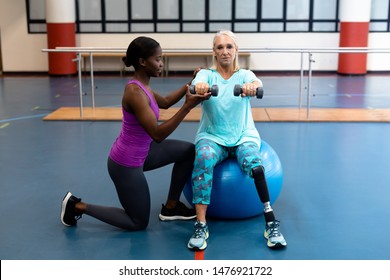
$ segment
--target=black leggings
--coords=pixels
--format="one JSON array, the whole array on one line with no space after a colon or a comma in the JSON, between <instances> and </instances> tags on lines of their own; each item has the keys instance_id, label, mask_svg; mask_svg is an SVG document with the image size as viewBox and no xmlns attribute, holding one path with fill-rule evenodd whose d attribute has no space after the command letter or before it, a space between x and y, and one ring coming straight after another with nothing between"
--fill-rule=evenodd
<instances>
[{"instance_id":1,"label":"black leggings","mask_svg":"<svg viewBox=\"0 0 390 280\"><path fill-rule=\"evenodd\" d=\"M150 148L149 153L145 161L144 166L138 167L125 167L118 164L109 158L107 163L110 176L115 185L120 202L123 208L110 207L88 204L84 213L104 222L120 228L132 231L145 229L148 225L150 213L150 196L148 184L145 177L144 172L155 169L174 163L171 177L171 181L168 195L168 199L178 201L185 185L192 172L195 153L194 145L188 142L176 140L165 140L160 143L152 142Z\"/></svg>"}]
</instances>

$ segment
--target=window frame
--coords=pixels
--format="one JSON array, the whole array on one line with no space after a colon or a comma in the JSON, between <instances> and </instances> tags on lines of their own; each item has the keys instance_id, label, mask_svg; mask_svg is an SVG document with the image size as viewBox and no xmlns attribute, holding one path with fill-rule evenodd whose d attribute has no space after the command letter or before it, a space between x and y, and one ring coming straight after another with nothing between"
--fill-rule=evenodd
<instances>
[{"instance_id":1,"label":"window frame","mask_svg":"<svg viewBox=\"0 0 390 280\"><path fill-rule=\"evenodd\" d=\"M251 19L236 18L236 7L239 3L239 0L232 0L232 18L230 21L225 19L217 20L210 20L210 0L204 0L204 12L205 18L201 20L187 20L183 19L183 0L177 0L179 5L178 9L179 13L177 19L158 19L157 11L159 3L163 3L164 0L152 0L152 15L151 19L132 19L132 0L127 0L127 20L107 20L105 12L106 0L99 0L101 5L101 20L80 20L80 13L79 0L74 0L76 8L76 20L75 22L77 34L98 34L102 33L117 34L140 33L131 29L133 24L148 24L151 26L150 31L141 32L144 33L214 33L216 29L210 27L223 23L231 26L231 30L236 33L300 33L304 32L325 33L339 32L339 2L342 0L336 0L336 6L334 18L330 19L314 19L314 6L315 0L309 0L309 15L307 20L303 19L287 19L287 12L288 0L282 0L283 4L283 13L282 18L278 18L272 19L262 18L262 6L263 0L258 0L257 4L256 19L250 18ZM45 19L31 19L29 14L30 10L30 0L26 0L27 17L28 33L46 33L46 31L33 31L31 26L46 24ZM387 14L387 19L371 19L370 23L387 23L387 29L378 31L370 30L370 32L390 32L390 4ZM334 29L324 30L314 30L315 23L328 23L334 25ZM173 24L177 25L177 31L159 31L159 24ZM204 25L203 30L195 31L185 31L185 24L200 24ZM110 24L120 24L128 27L121 31L108 31L106 26ZM273 23L283 26L278 30L261 30L261 24L271 24ZM102 28L98 31L82 31L82 24L94 24ZM307 30L289 30L289 25L301 23L307 24ZM236 30L235 25L242 26L246 24L251 24L256 23L256 29L250 30Z\"/></svg>"}]
</instances>

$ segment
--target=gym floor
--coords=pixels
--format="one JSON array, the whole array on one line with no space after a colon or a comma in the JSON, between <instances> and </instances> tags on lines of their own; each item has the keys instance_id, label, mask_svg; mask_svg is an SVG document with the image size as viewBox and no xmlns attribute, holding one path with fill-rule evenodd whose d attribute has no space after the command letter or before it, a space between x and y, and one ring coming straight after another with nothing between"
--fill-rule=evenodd
<instances>
[{"instance_id":1,"label":"gym floor","mask_svg":"<svg viewBox=\"0 0 390 280\"><path fill-rule=\"evenodd\" d=\"M167 195L171 166L147 173L152 199L150 223L146 231L126 232L84 215L76 227L68 228L62 225L59 218L61 201L66 192L70 191L87 202L104 205L119 206L115 190L106 170L106 161L108 152L120 129L121 123L117 121L44 121L43 117L62 106L79 106L78 77L59 77L15 75L0 76L0 189L1 193L0 214L0 260L193 260L197 255L185 247L193 229L193 221L160 222L157 216ZM363 122L255 122L261 137L273 147L278 154L283 167L284 179L282 191L273 206L288 244L286 250L274 251L269 249L263 236L264 220L262 215L242 220L209 220L210 238L203 258L210 260L390 260L389 188L390 128L388 122ZM315 108L390 108L390 78L388 74L368 74L364 76L342 76L334 74L322 74L313 76L311 106ZM253 107L298 107L299 75L259 75L265 86L265 97L261 100L252 99ZM96 106L120 106L123 89L128 78L114 75L97 75L95 79L96 90L95 94ZM169 75L171 77L152 79L152 87L163 94L187 82L190 77ZM170 137L193 142L198 124L194 122L183 122ZM89 78L84 77L85 106L90 106Z\"/></svg>"}]
</instances>

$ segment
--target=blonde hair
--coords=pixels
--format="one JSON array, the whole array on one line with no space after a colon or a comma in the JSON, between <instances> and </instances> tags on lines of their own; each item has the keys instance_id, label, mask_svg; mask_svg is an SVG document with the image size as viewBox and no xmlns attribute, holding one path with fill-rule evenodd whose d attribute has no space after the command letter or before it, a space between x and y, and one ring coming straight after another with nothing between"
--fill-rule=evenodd
<instances>
[{"instance_id":1,"label":"blonde hair","mask_svg":"<svg viewBox=\"0 0 390 280\"><path fill-rule=\"evenodd\" d=\"M215 44L217 37L224 35L225 35L232 39L234 43L234 45L237 51L234 59L233 62L234 71L236 71L240 69L238 61L238 47L235 34L231 31L227 30L221 30L215 34L213 41L213 49L214 51ZM212 69L216 69L217 67L217 61L215 55L213 55L213 62Z\"/></svg>"}]
</instances>

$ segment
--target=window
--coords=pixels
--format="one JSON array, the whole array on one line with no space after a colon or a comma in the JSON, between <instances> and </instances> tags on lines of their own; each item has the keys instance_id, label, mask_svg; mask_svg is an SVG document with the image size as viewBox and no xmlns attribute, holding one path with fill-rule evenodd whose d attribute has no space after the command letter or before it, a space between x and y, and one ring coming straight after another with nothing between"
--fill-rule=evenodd
<instances>
[{"instance_id":1,"label":"window","mask_svg":"<svg viewBox=\"0 0 390 280\"><path fill-rule=\"evenodd\" d=\"M46 31L45 10L45 0L28 0L30 1L26 1L27 14L28 26L29 33L45 33Z\"/></svg>"},{"instance_id":2,"label":"window","mask_svg":"<svg viewBox=\"0 0 390 280\"><path fill-rule=\"evenodd\" d=\"M329 31L329 32L333 31L337 31L338 26L338 22L333 20L338 17L338 0L326 0L328 1L315 0L313 7L313 24L312 29L314 32Z\"/></svg>"},{"instance_id":3,"label":"window","mask_svg":"<svg viewBox=\"0 0 390 280\"><path fill-rule=\"evenodd\" d=\"M77 33L179 33L183 32L192 33L213 33L221 29L229 29L236 32L339 32L338 8L340 0L74 0L76 5L76 27ZM45 12L45 0L26 0L28 27L29 33L46 33ZM389 0L372 0L372 4L370 28L370 32L389 32L390 13Z\"/></svg>"},{"instance_id":4,"label":"window","mask_svg":"<svg viewBox=\"0 0 390 280\"><path fill-rule=\"evenodd\" d=\"M79 22L77 28L80 33L99 33L103 32L103 28L102 5L102 1L98 0L82 0L77 2L77 12L76 17Z\"/></svg>"},{"instance_id":5,"label":"window","mask_svg":"<svg viewBox=\"0 0 390 280\"><path fill-rule=\"evenodd\" d=\"M389 27L390 23L390 13L389 0L372 0L370 30L371 31L390 31Z\"/></svg>"},{"instance_id":6,"label":"window","mask_svg":"<svg viewBox=\"0 0 390 280\"><path fill-rule=\"evenodd\" d=\"M106 21L118 21L116 20L128 22L127 21L128 17L128 1L126 0L105 0L104 3L105 11L105 15Z\"/></svg>"}]
</instances>

